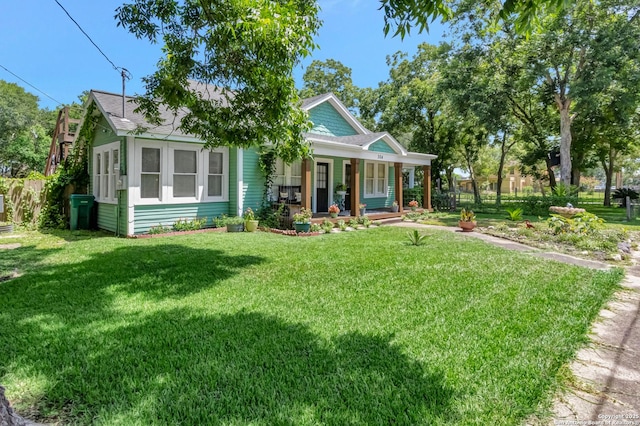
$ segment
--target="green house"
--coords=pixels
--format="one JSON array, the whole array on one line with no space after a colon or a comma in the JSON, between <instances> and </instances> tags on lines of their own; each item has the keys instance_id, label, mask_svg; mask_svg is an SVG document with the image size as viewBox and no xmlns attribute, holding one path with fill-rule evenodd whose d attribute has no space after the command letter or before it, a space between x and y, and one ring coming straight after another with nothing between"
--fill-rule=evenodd
<instances>
[{"instance_id":1,"label":"green house","mask_svg":"<svg viewBox=\"0 0 640 426\"><path fill-rule=\"evenodd\" d=\"M150 228L158 225L169 226L180 219L207 218L211 227L213 218L223 215L240 215L248 207L256 209L263 203L264 177L258 166L258 151L254 149L223 148L203 149L203 141L194 136L182 133L179 128L180 118L167 111L161 111L165 124L156 127L146 122L141 114L134 112L136 105L133 98L95 90L90 93L81 127L89 127L89 140L79 142L86 143L91 192L96 198L98 227L121 235L131 236L148 232ZM332 93L303 100L302 108L308 112L313 125L311 131L305 135L313 150L313 157L287 165L278 159L270 197L274 204L284 202L290 205L292 212L302 207L310 208L316 214L326 213L330 205L338 203L345 212L357 217L359 204L366 204L368 211L389 209L395 200L402 206L402 168L424 167L426 179L424 208L430 209L430 166L433 155L409 152L387 132L374 133L366 129ZM338 183L346 184L346 192L335 190Z\"/></svg>"}]
</instances>

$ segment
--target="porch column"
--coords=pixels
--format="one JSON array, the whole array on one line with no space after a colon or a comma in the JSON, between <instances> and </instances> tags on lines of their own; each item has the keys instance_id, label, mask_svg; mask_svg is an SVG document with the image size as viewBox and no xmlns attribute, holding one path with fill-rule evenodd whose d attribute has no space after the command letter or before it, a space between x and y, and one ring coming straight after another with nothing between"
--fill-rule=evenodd
<instances>
[{"instance_id":1,"label":"porch column","mask_svg":"<svg viewBox=\"0 0 640 426\"><path fill-rule=\"evenodd\" d=\"M411 167L409 170L409 178L408 187L410 188L414 188L415 184L415 167Z\"/></svg>"},{"instance_id":2,"label":"porch column","mask_svg":"<svg viewBox=\"0 0 640 426\"><path fill-rule=\"evenodd\" d=\"M403 180L402 167L402 163L394 163L395 190L395 199L397 202L399 207L399 211L402 212L403 204Z\"/></svg>"},{"instance_id":3,"label":"porch column","mask_svg":"<svg viewBox=\"0 0 640 426\"><path fill-rule=\"evenodd\" d=\"M352 158L350 159L351 165L351 175L350 182L351 186L350 190L351 204L351 216L359 216L360 214L359 203L360 205L360 181L359 166L360 162L359 159Z\"/></svg>"},{"instance_id":4,"label":"porch column","mask_svg":"<svg viewBox=\"0 0 640 426\"><path fill-rule=\"evenodd\" d=\"M310 159L303 159L301 166L301 208L303 208L311 210L311 195L312 191L311 186L311 163Z\"/></svg>"},{"instance_id":5,"label":"porch column","mask_svg":"<svg viewBox=\"0 0 640 426\"><path fill-rule=\"evenodd\" d=\"M431 199L431 165L427 166L423 166L423 208L424 208L430 211L432 210Z\"/></svg>"}]
</instances>

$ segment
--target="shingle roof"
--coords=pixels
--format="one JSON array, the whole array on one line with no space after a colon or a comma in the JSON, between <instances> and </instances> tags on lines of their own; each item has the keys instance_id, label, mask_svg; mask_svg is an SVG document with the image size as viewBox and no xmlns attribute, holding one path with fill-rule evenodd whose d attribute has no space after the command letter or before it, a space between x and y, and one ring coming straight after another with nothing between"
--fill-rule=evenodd
<instances>
[{"instance_id":1,"label":"shingle roof","mask_svg":"<svg viewBox=\"0 0 640 426\"><path fill-rule=\"evenodd\" d=\"M160 126L156 126L149 123L142 114L133 111L139 106L134 97L128 96L125 97L125 118L122 117L122 95L102 91L92 90L92 93L99 107L104 113L116 131L130 132L142 128L148 129L148 132L163 135L192 136L184 133L178 128L182 119L186 114L186 109L177 110L177 115L162 105L159 106L160 116L164 124ZM226 99L221 90L214 86L193 81L190 81L190 88L194 89L201 94L203 98L219 101L222 105L226 105Z\"/></svg>"}]
</instances>

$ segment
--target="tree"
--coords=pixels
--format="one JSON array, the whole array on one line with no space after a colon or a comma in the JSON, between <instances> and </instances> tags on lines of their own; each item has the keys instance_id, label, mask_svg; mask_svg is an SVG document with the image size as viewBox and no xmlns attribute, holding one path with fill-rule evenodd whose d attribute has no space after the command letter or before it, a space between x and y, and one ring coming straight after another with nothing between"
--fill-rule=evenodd
<instances>
[{"instance_id":1,"label":"tree","mask_svg":"<svg viewBox=\"0 0 640 426\"><path fill-rule=\"evenodd\" d=\"M573 4L574 0L565 1L551 0L508 0L500 2L483 1L479 3L475 1L469 2L462 1L450 2L443 0L381 0L381 8L384 12L384 31L386 35L395 27L395 35L405 36L410 33L412 28L417 27L419 32L428 30L429 24L439 18L445 21L453 17L460 16L468 10L470 2L474 7L482 8L485 14L493 16L493 20L499 19L511 19L514 15L517 30L521 33L529 33L538 21L538 14L546 10L560 10Z\"/></svg>"},{"instance_id":2,"label":"tree","mask_svg":"<svg viewBox=\"0 0 640 426\"><path fill-rule=\"evenodd\" d=\"M355 112L357 104L358 92L358 88L353 85L351 68L344 65L339 61L333 59L329 59L325 61L314 60L307 68L303 76L304 85L300 93L300 97L307 98L329 92L333 92L347 108Z\"/></svg>"},{"instance_id":3,"label":"tree","mask_svg":"<svg viewBox=\"0 0 640 426\"><path fill-rule=\"evenodd\" d=\"M159 60L157 71L143 79L147 92L138 99L139 109L151 123L160 124L159 104L163 105L175 114L179 111L187 111L180 124L183 131L196 135L203 139L206 147L226 145L247 148L272 143L282 158L287 161L309 156L309 148L302 135L308 128L307 115L299 108L299 99L292 74L294 66L315 47L313 39L319 27L316 2L311 0L229 0L222 2L207 0L136 0L117 8L116 16L120 24L139 38L145 38L154 44L162 37L164 56ZM189 83L191 79L217 86L216 93L205 92L201 86Z\"/></svg>"},{"instance_id":4,"label":"tree","mask_svg":"<svg viewBox=\"0 0 640 426\"><path fill-rule=\"evenodd\" d=\"M21 87L16 84L0 80L0 173L14 177L26 176L30 171L42 171L48 151L51 135L49 132L54 129L51 120L52 113L47 110L40 110L38 106L38 97L27 92Z\"/></svg>"}]
</instances>

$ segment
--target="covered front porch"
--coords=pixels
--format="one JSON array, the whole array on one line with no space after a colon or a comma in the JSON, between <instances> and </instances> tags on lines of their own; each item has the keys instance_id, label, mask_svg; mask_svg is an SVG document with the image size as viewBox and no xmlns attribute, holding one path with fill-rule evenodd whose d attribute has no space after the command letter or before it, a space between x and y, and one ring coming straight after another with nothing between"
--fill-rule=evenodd
<instances>
[{"instance_id":1,"label":"covered front porch","mask_svg":"<svg viewBox=\"0 0 640 426\"><path fill-rule=\"evenodd\" d=\"M329 207L334 204L339 207L341 217L359 217L364 209L365 214L388 217L398 217L411 207L404 204L403 170L410 169L412 178L415 164L379 162L366 161L358 158L341 159L318 157L302 160L300 167L300 186L278 186L279 203L285 203L289 217L304 208L313 212L315 217L323 218L329 216ZM431 165L421 165L424 178L422 189L422 199L421 208L431 211ZM373 176L371 171L374 167L379 170ZM392 212L394 203L398 208L398 212ZM377 194L373 188L378 188Z\"/></svg>"}]
</instances>

